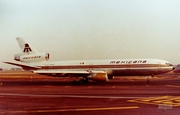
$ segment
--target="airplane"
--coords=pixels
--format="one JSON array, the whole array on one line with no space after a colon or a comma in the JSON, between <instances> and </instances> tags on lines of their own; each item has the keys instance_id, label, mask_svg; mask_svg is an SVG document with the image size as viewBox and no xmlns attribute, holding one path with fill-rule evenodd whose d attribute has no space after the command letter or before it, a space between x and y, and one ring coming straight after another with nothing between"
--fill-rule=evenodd
<instances>
[{"instance_id":1,"label":"airplane","mask_svg":"<svg viewBox=\"0 0 180 115\"><path fill-rule=\"evenodd\" d=\"M58 77L79 77L83 78L79 80L76 82L86 83L90 80L97 81L104 81L104 82L114 78L114 76L148 76L147 79L147 83L149 80L148 78L152 77L155 75L164 73L172 71L174 69L173 65L169 62L164 60L156 59L118 59L96 60L80 60L58 61L48 61L50 57L50 53L40 53L22 38L18 37L16 39L18 43L21 50L21 53L15 54L14 57L15 62L6 61L4 63L22 67L25 70L30 70L35 73L38 74L53 76Z\"/></svg>"}]
</instances>

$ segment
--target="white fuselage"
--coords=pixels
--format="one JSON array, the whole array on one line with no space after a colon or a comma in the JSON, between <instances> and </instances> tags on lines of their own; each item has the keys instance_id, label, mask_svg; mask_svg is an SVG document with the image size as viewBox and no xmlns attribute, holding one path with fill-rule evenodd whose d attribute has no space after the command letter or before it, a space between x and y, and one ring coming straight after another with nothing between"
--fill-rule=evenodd
<instances>
[{"instance_id":1,"label":"white fuselage","mask_svg":"<svg viewBox=\"0 0 180 115\"><path fill-rule=\"evenodd\" d=\"M80 71L84 70L89 71L106 71L108 75L119 76L136 76L143 75L141 76L154 75L168 72L172 70L173 70L173 66L168 62L163 60L155 59L110 59L108 60L82 60L64 61L48 62L30 63L30 65L36 66L41 69L37 69L39 70L47 70L45 71L52 70L58 70Z\"/></svg>"}]
</instances>

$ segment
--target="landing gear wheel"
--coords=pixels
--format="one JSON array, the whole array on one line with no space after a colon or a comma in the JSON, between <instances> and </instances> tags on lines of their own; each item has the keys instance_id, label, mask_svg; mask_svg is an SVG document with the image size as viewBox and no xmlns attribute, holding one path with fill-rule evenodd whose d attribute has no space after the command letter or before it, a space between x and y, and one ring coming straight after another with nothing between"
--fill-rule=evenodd
<instances>
[{"instance_id":1,"label":"landing gear wheel","mask_svg":"<svg viewBox=\"0 0 180 115\"><path fill-rule=\"evenodd\" d=\"M88 78L84 78L80 80L80 83L88 83L89 82Z\"/></svg>"},{"instance_id":2,"label":"landing gear wheel","mask_svg":"<svg viewBox=\"0 0 180 115\"><path fill-rule=\"evenodd\" d=\"M90 79L86 78L82 80L84 80L84 83L88 83L90 81L88 80Z\"/></svg>"},{"instance_id":3,"label":"landing gear wheel","mask_svg":"<svg viewBox=\"0 0 180 115\"><path fill-rule=\"evenodd\" d=\"M78 80L73 80L72 83L74 84L76 84L80 81Z\"/></svg>"},{"instance_id":4,"label":"landing gear wheel","mask_svg":"<svg viewBox=\"0 0 180 115\"><path fill-rule=\"evenodd\" d=\"M82 78L84 79L76 80L72 81L72 83L79 83L83 84L84 83L88 83L89 81L89 79L87 78Z\"/></svg>"},{"instance_id":5,"label":"landing gear wheel","mask_svg":"<svg viewBox=\"0 0 180 115\"><path fill-rule=\"evenodd\" d=\"M150 83L150 79L148 77L147 79L147 83Z\"/></svg>"}]
</instances>

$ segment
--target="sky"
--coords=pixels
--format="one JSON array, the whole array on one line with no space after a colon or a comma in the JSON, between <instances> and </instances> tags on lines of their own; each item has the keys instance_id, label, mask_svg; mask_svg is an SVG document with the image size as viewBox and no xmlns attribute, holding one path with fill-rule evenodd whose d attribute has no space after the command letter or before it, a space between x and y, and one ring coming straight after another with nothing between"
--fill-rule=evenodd
<instances>
[{"instance_id":1,"label":"sky","mask_svg":"<svg viewBox=\"0 0 180 115\"><path fill-rule=\"evenodd\" d=\"M14 54L22 52L21 51L16 41L15 37L22 37L36 49L40 52L46 52L50 53L50 61L77 60L87 60L91 59L95 60L108 59L145 58L151 58L167 60L173 64L180 64L180 0L0 0L0 55L0 67L6 68L15 67L1 63L4 61L13 61L14 57Z\"/></svg>"}]
</instances>

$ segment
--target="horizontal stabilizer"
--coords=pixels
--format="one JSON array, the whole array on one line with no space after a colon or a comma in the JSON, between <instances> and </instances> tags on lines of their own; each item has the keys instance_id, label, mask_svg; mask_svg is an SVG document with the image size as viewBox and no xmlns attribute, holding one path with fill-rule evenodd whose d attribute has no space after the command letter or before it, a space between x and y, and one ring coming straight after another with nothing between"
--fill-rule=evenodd
<instances>
[{"instance_id":1,"label":"horizontal stabilizer","mask_svg":"<svg viewBox=\"0 0 180 115\"><path fill-rule=\"evenodd\" d=\"M30 65L24 64L26 63L22 63L10 62L2 62L8 64L22 67L24 69L29 69L27 70L34 69L40 69L40 67Z\"/></svg>"}]
</instances>

